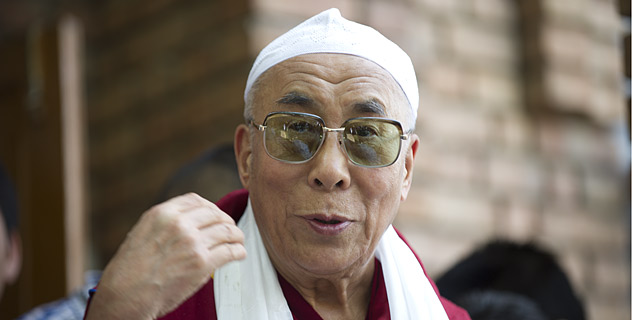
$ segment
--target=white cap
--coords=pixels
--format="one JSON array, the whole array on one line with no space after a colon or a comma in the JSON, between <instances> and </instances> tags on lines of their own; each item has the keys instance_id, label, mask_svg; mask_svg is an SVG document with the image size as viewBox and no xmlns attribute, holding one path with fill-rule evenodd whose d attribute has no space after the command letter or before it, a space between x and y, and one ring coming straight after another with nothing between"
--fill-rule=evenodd
<instances>
[{"instance_id":1,"label":"white cap","mask_svg":"<svg viewBox=\"0 0 632 320\"><path fill-rule=\"evenodd\" d=\"M253 84L260 75L273 66L290 58L305 54L318 53L337 53L355 55L374 62L390 73L402 89L408 100L415 120L416 120L419 100L419 95L414 67L408 55L397 45L372 28L343 18L337 8L331 8L305 21L274 40L263 49L256 59L248 77L244 94L245 100Z\"/></svg>"}]
</instances>

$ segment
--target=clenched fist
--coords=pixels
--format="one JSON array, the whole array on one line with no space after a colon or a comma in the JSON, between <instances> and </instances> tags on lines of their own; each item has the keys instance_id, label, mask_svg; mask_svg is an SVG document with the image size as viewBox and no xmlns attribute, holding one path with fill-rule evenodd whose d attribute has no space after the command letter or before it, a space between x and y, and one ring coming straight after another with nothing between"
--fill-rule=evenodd
<instances>
[{"instance_id":1,"label":"clenched fist","mask_svg":"<svg viewBox=\"0 0 632 320\"><path fill-rule=\"evenodd\" d=\"M208 281L212 273L218 268L231 261L244 259L247 254L243 245L244 235L231 218L214 204L195 194L186 194L158 205L145 212L131 231L106 268L90 306L87 319L154 319L171 311L193 294Z\"/></svg>"}]
</instances>

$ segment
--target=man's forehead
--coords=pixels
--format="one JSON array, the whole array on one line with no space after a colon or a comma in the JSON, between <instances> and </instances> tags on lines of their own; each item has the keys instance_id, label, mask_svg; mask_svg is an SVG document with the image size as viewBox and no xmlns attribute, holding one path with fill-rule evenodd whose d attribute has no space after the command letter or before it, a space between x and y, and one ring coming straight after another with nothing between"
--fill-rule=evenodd
<instances>
[{"instance_id":1,"label":"man's forehead","mask_svg":"<svg viewBox=\"0 0 632 320\"><path fill-rule=\"evenodd\" d=\"M394 117L400 113L394 109L408 108L406 97L401 88L389 73L373 62L360 57L343 54L322 54L318 53L295 57L282 62L266 71L258 80L256 93L259 101L266 101L267 105L275 105L274 109L260 110L265 112L276 111L298 111L312 113L321 113L329 104L334 103L342 107L344 113L357 116L363 115L367 116Z\"/></svg>"},{"instance_id":2,"label":"man's forehead","mask_svg":"<svg viewBox=\"0 0 632 320\"><path fill-rule=\"evenodd\" d=\"M276 100L276 104L281 107L291 107L296 106L308 110L317 110L319 106L319 102L314 99L310 94L299 91L291 91L281 96L283 97ZM379 116L386 116L387 114L385 104L378 99L374 98L360 98L351 102L350 106L353 113L362 114L371 114Z\"/></svg>"},{"instance_id":3,"label":"man's forehead","mask_svg":"<svg viewBox=\"0 0 632 320\"><path fill-rule=\"evenodd\" d=\"M293 86L303 85L308 86L323 87L331 85L335 86L343 83L355 85L354 89L358 90L365 89L389 89L395 91L400 91L405 99L405 94L391 74L375 63L362 57L344 54L319 53L317 54L308 54L295 57L282 62L266 71L259 79L259 85L276 87L280 90L287 91L294 90Z\"/></svg>"}]
</instances>

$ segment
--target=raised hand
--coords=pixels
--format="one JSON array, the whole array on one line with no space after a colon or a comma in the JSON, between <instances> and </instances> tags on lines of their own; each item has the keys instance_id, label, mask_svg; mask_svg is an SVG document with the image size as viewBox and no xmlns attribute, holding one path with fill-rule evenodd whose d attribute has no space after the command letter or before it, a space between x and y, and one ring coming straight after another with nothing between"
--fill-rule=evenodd
<instances>
[{"instance_id":1,"label":"raised hand","mask_svg":"<svg viewBox=\"0 0 632 320\"><path fill-rule=\"evenodd\" d=\"M247 253L243 245L244 234L236 226L234 220L212 203L195 194L187 194L172 199L154 207L144 213L127 237L105 269L97 290L92 300L86 319L154 319L165 314L174 309L206 283L216 269L231 261L244 259Z\"/></svg>"}]
</instances>

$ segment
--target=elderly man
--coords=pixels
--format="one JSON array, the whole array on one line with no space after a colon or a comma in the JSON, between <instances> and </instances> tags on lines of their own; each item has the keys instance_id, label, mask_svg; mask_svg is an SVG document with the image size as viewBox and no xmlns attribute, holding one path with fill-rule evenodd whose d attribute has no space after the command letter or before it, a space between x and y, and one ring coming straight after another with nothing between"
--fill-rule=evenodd
<instances>
[{"instance_id":1,"label":"elderly man","mask_svg":"<svg viewBox=\"0 0 632 320\"><path fill-rule=\"evenodd\" d=\"M261 51L250 73L245 90L245 124L238 126L235 135L235 152L241 181L245 189L229 195L215 204L193 194L177 197L153 208L144 214L105 270L86 316L91 319L297 319L470 319L464 311L439 296L415 254L391 225L401 202L406 199L412 181L413 161L420 141L413 132L418 104L418 89L412 63L401 49L373 29L344 19L337 9L330 9L311 18L278 38Z\"/></svg>"}]
</instances>

